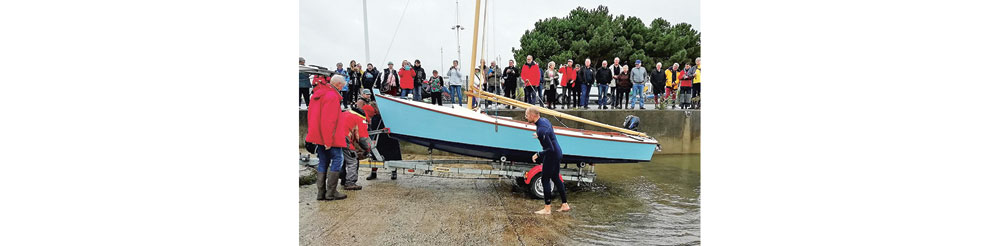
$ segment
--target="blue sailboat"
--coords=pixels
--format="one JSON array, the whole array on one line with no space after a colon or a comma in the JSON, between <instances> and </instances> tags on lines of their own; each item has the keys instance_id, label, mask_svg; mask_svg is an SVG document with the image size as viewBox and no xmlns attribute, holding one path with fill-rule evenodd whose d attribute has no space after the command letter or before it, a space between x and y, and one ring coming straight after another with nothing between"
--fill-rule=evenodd
<instances>
[{"instance_id":1,"label":"blue sailboat","mask_svg":"<svg viewBox=\"0 0 1000 246\"><path fill-rule=\"evenodd\" d=\"M376 95L379 109L386 127L390 132L390 137L435 149L462 155L497 160L504 158L509 161L524 162L531 162L531 156L542 148L532 135L535 131L535 125L524 121L519 121L486 114L462 107L441 106L397 98L389 95ZM658 150L658 142L653 138L616 132L602 132L560 127L555 127L555 132L562 148L564 163L632 163L649 161L654 151Z\"/></svg>"}]
</instances>

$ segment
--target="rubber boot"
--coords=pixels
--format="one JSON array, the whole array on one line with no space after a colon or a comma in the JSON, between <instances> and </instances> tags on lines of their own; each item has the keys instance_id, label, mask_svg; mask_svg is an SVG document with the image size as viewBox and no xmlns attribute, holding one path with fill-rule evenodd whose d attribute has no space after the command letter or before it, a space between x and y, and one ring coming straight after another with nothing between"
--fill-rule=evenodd
<instances>
[{"instance_id":1,"label":"rubber boot","mask_svg":"<svg viewBox=\"0 0 1000 246\"><path fill-rule=\"evenodd\" d=\"M371 175L367 177L366 180L372 180L377 179L377 173L373 171L369 174Z\"/></svg>"},{"instance_id":2,"label":"rubber boot","mask_svg":"<svg viewBox=\"0 0 1000 246\"><path fill-rule=\"evenodd\" d=\"M328 172L327 183L328 181L328 186L326 190L326 194L325 195L327 200L338 200L345 199L347 196L344 194L337 192L338 180L339 172Z\"/></svg>"},{"instance_id":3,"label":"rubber boot","mask_svg":"<svg viewBox=\"0 0 1000 246\"><path fill-rule=\"evenodd\" d=\"M318 172L317 175L317 180L316 182L318 190L317 200L327 200L325 196L326 190L326 185L327 173L323 172Z\"/></svg>"},{"instance_id":4,"label":"rubber boot","mask_svg":"<svg viewBox=\"0 0 1000 246\"><path fill-rule=\"evenodd\" d=\"M344 190L361 190L362 188L363 187L356 184L348 184L344 186Z\"/></svg>"}]
</instances>

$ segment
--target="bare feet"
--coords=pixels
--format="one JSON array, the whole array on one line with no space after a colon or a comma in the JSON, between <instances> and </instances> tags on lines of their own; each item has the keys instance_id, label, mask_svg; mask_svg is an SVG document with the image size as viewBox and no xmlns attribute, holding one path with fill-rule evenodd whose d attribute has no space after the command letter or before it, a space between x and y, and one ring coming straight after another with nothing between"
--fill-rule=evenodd
<instances>
[{"instance_id":1,"label":"bare feet","mask_svg":"<svg viewBox=\"0 0 1000 246\"><path fill-rule=\"evenodd\" d=\"M571 209L569 205L567 204L569 203L563 203L560 209L556 210L559 212L566 212L570 210Z\"/></svg>"},{"instance_id":2,"label":"bare feet","mask_svg":"<svg viewBox=\"0 0 1000 246\"><path fill-rule=\"evenodd\" d=\"M551 206L549 205L544 205L546 206L542 209L534 212L535 214L546 215L551 214Z\"/></svg>"}]
</instances>

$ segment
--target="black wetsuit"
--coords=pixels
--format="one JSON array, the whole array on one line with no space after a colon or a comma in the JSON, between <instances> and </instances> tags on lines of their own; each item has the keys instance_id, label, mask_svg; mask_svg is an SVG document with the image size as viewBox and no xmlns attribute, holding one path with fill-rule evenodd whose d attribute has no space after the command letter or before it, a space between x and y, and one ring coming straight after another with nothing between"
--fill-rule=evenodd
<instances>
[{"instance_id":1,"label":"black wetsuit","mask_svg":"<svg viewBox=\"0 0 1000 246\"><path fill-rule=\"evenodd\" d=\"M551 124L546 118L540 118L535 122L536 128L536 134L542 147L542 151L537 153L543 164L542 171L542 177L541 181L543 185L544 196L546 205L550 205L552 198L551 189L549 181L555 184L559 191L562 202L567 203L564 183L559 177L560 165L562 156L562 152Z\"/></svg>"}]
</instances>

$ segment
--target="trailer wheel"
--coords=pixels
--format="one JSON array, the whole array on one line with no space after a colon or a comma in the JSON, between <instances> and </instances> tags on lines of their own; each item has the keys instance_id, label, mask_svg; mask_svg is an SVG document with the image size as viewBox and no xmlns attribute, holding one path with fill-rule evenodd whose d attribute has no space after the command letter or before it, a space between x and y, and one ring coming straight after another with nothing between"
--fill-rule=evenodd
<instances>
[{"instance_id":1,"label":"trailer wheel","mask_svg":"<svg viewBox=\"0 0 1000 246\"><path fill-rule=\"evenodd\" d=\"M533 177L529 186L527 192L532 198L540 199L544 198L544 191L543 186L541 181L542 177L541 172ZM554 182L549 181L551 189L556 189Z\"/></svg>"}]
</instances>

